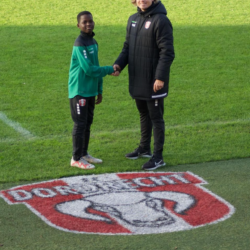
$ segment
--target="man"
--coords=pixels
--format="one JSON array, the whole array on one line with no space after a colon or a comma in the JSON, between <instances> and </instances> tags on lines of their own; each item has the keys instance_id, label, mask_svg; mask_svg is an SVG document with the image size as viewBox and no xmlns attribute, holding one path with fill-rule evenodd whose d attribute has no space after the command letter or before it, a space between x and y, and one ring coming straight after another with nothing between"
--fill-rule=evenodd
<instances>
[{"instance_id":1,"label":"man","mask_svg":"<svg viewBox=\"0 0 250 250\"><path fill-rule=\"evenodd\" d=\"M167 12L163 4L157 0L131 0L132 4L137 5L137 13L131 16L128 21L126 39L122 50L114 65L115 69L122 71L128 63L129 79L129 91L131 96L135 99L136 105L140 115L141 133L141 138L139 146L135 151L125 156L130 159L136 159L139 157L151 157L151 159L141 167L145 170L152 170L165 165L162 154L163 150L165 133L165 125L163 117L164 109L164 98L168 96L168 91L170 67L174 59L173 34L171 22L166 16ZM152 127L154 136L154 148L153 155L151 155L150 142L151 144Z\"/></svg>"}]
</instances>

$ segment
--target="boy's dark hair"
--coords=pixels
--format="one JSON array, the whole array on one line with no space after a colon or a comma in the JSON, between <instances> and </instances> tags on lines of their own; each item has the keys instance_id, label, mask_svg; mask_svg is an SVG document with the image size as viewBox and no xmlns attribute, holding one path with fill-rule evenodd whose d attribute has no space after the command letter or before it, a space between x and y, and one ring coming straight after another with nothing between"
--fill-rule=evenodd
<instances>
[{"instance_id":1,"label":"boy's dark hair","mask_svg":"<svg viewBox=\"0 0 250 250\"><path fill-rule=\"evenodd\" d=\"M79 24L80 18L83 14L84 15L93 15L88 11L84 11L80 12L77 16L77 21Z\"/></svg>"}]
</instances>

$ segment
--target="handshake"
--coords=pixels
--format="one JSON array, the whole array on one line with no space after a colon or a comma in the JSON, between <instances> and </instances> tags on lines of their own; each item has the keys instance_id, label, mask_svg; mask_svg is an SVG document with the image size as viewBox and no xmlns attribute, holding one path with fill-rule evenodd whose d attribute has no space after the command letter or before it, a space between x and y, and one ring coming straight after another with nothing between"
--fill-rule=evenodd
<instances>
[{"instance_id":1,"label":"handshake","mask_svg":"<svg viewBox=\"0 0 250 250\"><path fill-rule=\"evenodd\" d=\"M115 64L114 63L113 68L115 72L110 75L114 76L119 76L121 71L121 69L119 65Z\"/></svg>"}]
</instances>

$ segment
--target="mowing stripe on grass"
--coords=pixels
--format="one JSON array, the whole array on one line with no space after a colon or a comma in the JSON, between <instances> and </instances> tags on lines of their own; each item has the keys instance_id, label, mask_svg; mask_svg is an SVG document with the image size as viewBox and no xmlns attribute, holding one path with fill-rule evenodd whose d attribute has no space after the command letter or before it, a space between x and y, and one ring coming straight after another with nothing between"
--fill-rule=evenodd
<instances>
[{"instance_id":1,"label":"mowing stripe on grass","mask_svg":"<svg viewBox=\"0 0 250 250\"><path fill-rule=\"evenodd\" d=\"M245 124L250 123L250 118L245 118L247 119L240 119L228 121L212 121L195 123L183 124L172 125L168 126L166 124L165 128L166 130L177 129L185 129L190 127L193 128L204 126L220 126L233 124L237 125L238 124ZM113 134L117 134L131 132L138 132L140 131L139 126L139 122L138 124L138 128L132 129L120 129L109 131L105 131L95 132L92 134L96 135L109 133Z\"/></svg>"},{"instance_id":2,"label":"mowing stripe on grass","mask_svg":"<svg viewBox=\"0 0 250 250\"><path fill-rule=\"evenodd\" d=\"M196 123L187 124L183 125L178 125L168 126L164 127L167 129L180 128L194 127L203 126L209 126L207 125L213 126L220 125L237 124L250 123L250 118L245 118L247 119L240 119L228 121L212 121Z\"/></svg>"},{"instance_id":3,"label":"mowing stripe on grass","mask_svg":"<svg viewBox=\"0 0 250 250\"><path fill-rule=\"evenodd\" d=\"M34 135L27 130L22 127L18 122L15 122L11 120L2 112L0 112L0 120L1 120L7 125L12 128L26 138L30 138L35 137Z\"/></svg>"},{"instance_id":4,"label":"mowing stripe on grass","mask_svg":"<svg viewBox=\"0 0 250 250\"><path fill-rule=\"evenodd\" d=\"M236 125L239 124L243 124L250 123L250 118L245 118L247 119L240 119L228 121L212 121L196 123L185 124L179 125L165 126L166 131L167 130L174 129L184 129L189 127L196 128L194 127L205 126L218 126L234 124ZM51 136L51 135L40 137L36 137L33 135L28 131L22 128L22 130L26 131L27 134L25 135L26 139L32 139L47 140L51 140L59 138L68 138L72 136L70 134L66 135L57 135ZM92 135L99 135L108 133L115 134L139 132L139 128L135 128L137 129L119 129L111 131L92 132ZM22 139L20 138L7 138L5 139L0 139L0 143L6 143L22 141ZM2 121L2 112L0 112L0 118ZM15 125L19 123L14 123ZM6 116L5 117L9 120Z\"/></svg>"}]
</instances>

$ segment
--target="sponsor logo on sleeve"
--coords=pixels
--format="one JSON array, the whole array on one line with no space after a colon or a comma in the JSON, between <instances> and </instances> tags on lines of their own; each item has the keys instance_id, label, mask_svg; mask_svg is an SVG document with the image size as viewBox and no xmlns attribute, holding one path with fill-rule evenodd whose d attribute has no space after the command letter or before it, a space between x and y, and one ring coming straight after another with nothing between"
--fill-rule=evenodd
<instances>
[{"instance_id":1,"label":"sponsor logo on sleeve","mask_svg":"<svg viewBox=\"0 0 250 250\"><path fill-rule=\"evenodd\" d=\"M11 188L0 192L0 196L9 204L24 204L33 212L49 225L61 230L74 233L85 233L115 235L153 234L187 230L220 222L230 217L234 212L234 207L226 201L203 187L202 185L207 184L203 179L190 172L164 172L150 173L141 172L139 173L125 173L70 177Z\"/></svg>"}]
</instances>

